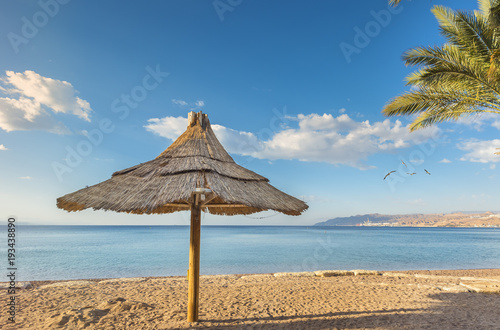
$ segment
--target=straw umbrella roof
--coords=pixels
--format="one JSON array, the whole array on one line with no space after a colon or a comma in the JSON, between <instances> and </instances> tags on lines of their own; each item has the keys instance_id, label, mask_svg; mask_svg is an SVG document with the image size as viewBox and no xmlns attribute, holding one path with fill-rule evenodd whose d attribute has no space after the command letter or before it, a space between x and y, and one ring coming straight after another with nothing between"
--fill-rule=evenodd
<instances>
[{"instance_id":1,"label":"straw umbrella roof","mask_svg":"<svg viewBox=\"0 0 500 330\"><path fill-rule=\"evenodd\" d=\"M207 188L212 192L211 200L203 205L201 209L212 214L226 215L247 214L268 210L274 210L289 215L299 215L309 207L304 202L278 190L268 183L268 179L238 165L234 161L225 150L214 134L206 114L190 112L187 130L163 152L153 160L114 173L110 179L100 183L57 198L57 207L69 211L78 211L88 208L138 214L156 214L169 213L190 209L190 200L196 188Z\"/></svg>"}]
</instances>

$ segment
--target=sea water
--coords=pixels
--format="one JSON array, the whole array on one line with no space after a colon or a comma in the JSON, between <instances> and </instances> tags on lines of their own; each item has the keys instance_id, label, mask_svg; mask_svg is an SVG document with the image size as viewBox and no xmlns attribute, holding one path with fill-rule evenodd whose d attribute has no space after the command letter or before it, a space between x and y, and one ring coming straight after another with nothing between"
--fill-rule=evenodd
<instances>
[{"instance_id":1,"label":"sea water","mask_svg":"<svg viewBox=\"0 0 500 330\"><path fill-rule=\"evenodd\" d=\"M201 274L236 274L307 271L339 269L412 270L500 268L500 228L419 228L397 227L301 227L279 226L201 226ZM17 277L18 281L132 277L151 276L173 276L186 275L189 255L189 226L17 226L16 239L16 257ZM4 260L8 260L5 247Z\"/></svg>"}]
</instances>

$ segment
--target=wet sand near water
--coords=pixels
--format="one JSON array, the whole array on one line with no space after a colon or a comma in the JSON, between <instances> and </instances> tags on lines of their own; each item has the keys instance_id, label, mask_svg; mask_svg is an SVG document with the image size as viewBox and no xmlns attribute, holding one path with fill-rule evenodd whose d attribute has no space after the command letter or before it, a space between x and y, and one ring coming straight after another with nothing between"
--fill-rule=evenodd
<instances>
[{"instance_id":1,"label":"wet sand near water","mask_svg":"<svg viewBox=\"0 0 500 330\"><path fill-rule=\"evenodd\" d=\"M25 287L17 289L16 324L7 321L8 315L6 282L0 290L1 311L0 324L1 329L189 329L205 328L214 329L500 329L500 269L484 269L480 270L456 270L389 272L329 271L312 273L287 273L244 275L224 275L202 276L200 280L200 322L190 324L186 322L187 312L187 279L183 277L134 278L70 281L37 281L18 284Z\"/></svg>"}]
</instances>

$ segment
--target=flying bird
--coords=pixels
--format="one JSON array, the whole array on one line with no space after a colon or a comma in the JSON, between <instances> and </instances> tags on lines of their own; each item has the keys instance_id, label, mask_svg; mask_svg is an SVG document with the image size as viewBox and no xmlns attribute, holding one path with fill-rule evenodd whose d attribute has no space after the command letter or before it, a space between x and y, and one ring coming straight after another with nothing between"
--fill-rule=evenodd
<instances>
[{"instance_id":1,"label":"flying bird","mask_svg":"<svg viewBox=\"0 0 500 330\"><path fill-rule=\"evenodd\" d=\"M387 173L383 179L384 180L391 174L397 171L394 170L392 172L391 170L388 174Z\"/></svg>"},{"instance_id":2,"label":"flying bird","mask_svg":"<svg viewBox=\"0 0 500 330\"><path fill-rule=\"evenodd\" d=\"M404 161L402 160L401 159L402 164L407 168L408 168Z\"/></svg>"},{"instance_id":3,"label":"flying bird","mask_svg":"<svg viewBox=\"0 0 500 330\"><path fill-rule=\"evenodd\" d=\"M429 175L431 175L431 173L425 169L423 170Z\"/></svg>"},{"instance_id":4,"label":"flying bird","mask_svg":"<svg viewBox=\"0 0 500 330\"><path fill-rule=\"evenodd\" d=\"M416 174L418 173L413 172L415 173L406 173L411 176Z\"/></svg>"}]
</instances>

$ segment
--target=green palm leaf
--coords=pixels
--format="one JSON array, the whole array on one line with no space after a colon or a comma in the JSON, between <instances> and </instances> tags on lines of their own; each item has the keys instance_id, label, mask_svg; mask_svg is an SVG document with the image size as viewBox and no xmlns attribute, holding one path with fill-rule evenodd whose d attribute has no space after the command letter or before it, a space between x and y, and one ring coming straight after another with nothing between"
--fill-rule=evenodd
<instances>
[{"instance_id":1,"label":"green palm leaf","mask_svg":"<svg viewBox=\"0 0 500 330\"><path fill-rule=\"evenodd\" d=\"M497 101L499 95L486 91L482 91L479 93L469 94L455 89L435 88L423 88L418 90L413 90L395 98L386 106L383 112L386 116L403 115L419 115L410 126L411 131L423 128L441 122L451 120L456 120L461 117L479 115L487 112L500 114L500 105Z\"/></svg>"},{"instance_id":2,"label":"green palm leaf","mask_svg":"<svg viewBox=\"0 0 500 330\"><path fill-rule=\"evenodd\" d=\"M456 120L468 116L478 116L483 113L490 112L500 114L500 49L497 45L496 36L500 30L495 22L495 17L500 18L500 0L479 0L479 11L464 11L454 10L441 6L434 6L432 11L438 21L440 30L447 42L443 46L425 47L416 47L405 52L402 57L406 65L419 67L406 78L407 85L413 90L391 99L382 111L386 116L416 116L410 127L411 131L445 121Z\"/></svg>"},{"instance_id":3,"label":"green palm leaf","mask_svg":"<svg viewBox=\"0 0 500 330\"><path fill-rule=\"evenodd\" d=\"M401 1L402 0L389 0L389 4L393 6L397 6Z\"/></svg>"}]
</instances>

